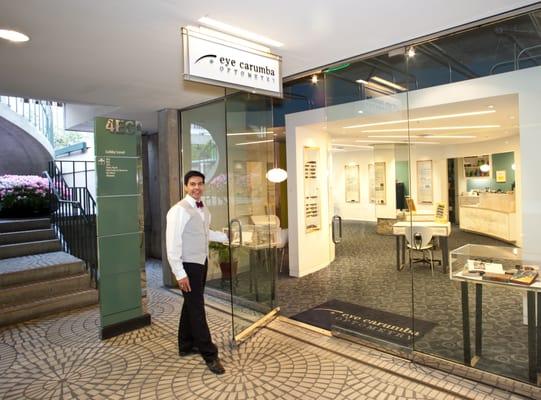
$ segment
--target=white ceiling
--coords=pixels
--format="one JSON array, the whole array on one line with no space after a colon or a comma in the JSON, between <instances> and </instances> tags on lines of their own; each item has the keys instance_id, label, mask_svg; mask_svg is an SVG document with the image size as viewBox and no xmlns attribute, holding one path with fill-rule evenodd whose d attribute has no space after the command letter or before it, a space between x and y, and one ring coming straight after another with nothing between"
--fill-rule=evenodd
<instances>
[{"instance_id":1,"label":"white ceiling","mask_svg":"<svg viewBox=\"0 0 541 400\"><path fill-rule=\"evenodd\" d=\"M355 146L370 146L380 143L415 143L420 142L421 145L437 145L442 146L473 143L518 135L519 131L518 97L512 94L453 103L439 104L428 107L397 111L392 113L378 113L374 115L356 115L324 124L324 129L330 134L334 147L338 147L344 150L355 151ZM345 128L345 126L365 125L355 128ZM321 128L321 124L315 124L314 128Z\"/></svg>"},{"instance_id":2,"label":"white ceiling","mask_svg":"<svg viewBox=\"0 0 541 400\"><path fill-rule=\"evenodd\" d=\"M219 88L182 81L180 27L197 24L197 20L204 15L269 37L284 43L284 47L272 50L283 57L283 73L287 76L353 56L527 5L536 2L521 0L381 0L374 2L351 0L334 1L308 0L241 1L139 0L17 0L0 0L0 27L20 30L32 38L27 44L15 44L0 40L0 94L96 105L111 106L109 115L142 120L144 127L151 131L156 129L156 111L165 108L181 108L224 95Z\"/></svg>"}]
</instances>

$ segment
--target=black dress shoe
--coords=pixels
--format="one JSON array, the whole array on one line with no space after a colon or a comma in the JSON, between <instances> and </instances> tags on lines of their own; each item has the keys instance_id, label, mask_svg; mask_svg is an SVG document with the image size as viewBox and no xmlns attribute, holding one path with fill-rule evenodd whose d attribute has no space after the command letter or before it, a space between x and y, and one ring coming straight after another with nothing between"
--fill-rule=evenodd
<instances>
[{"instance_id":1,"label":"black dress shoe","mask_svg":"<svg viewBox=\"0 0 541 400\"><path fill-rule=\"evenodd\" d=\"M211 372L215 374L220 375L225 373L225 369L218 358L211 361L206 362L207 366Z\"/></svg>"}]
</instances>

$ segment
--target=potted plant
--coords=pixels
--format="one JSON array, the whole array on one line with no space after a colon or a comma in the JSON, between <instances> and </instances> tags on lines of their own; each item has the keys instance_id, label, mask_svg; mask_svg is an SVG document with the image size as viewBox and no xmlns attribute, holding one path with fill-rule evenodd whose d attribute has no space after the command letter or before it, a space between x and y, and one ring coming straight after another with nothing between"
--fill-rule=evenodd
<instances>
[{"instance_id":1,"label":"potted plant","mask_svg":"<svg viewBox=\"0 0 541 400\"><path fill-rule=\"evenodd\" d=\"M218 262L220 267L221 273L221 283L223 288L226 280L231 281L234 276L236 284L238 281L237 274L238 260L233 253L230 258L230 250L229 246L222 243L216 242L210 242L209 245L210 250L216 254L217 254Z\"/></svg>"}]
</instances>

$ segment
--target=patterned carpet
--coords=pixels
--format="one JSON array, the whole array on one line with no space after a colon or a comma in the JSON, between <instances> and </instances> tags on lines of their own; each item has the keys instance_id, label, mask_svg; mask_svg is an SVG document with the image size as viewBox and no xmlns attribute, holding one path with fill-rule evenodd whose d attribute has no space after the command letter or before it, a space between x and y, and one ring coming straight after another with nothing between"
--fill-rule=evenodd
<instances>
[{"instance_id":1,"label":"patterned carpet","mask_svg":"<svg viewBox=\"0 0 541 400\"><path fill-rule=\"evenodd\" d=\"M435 266L434 277L427 265L416 265L412 271L407 267L401 271L396 271L395 236L376 235L374 223L343 222L343 241L336 247L336 261L328 268L299 279L280 275L277 284L277 302L284 315L292 316L329 300L339 300L410 317L414 314L415 318L436 323L436 327L423 337L411 344L415 350L459 362L463 362L462 320L460 286L450 280L448 274L443 274L440 266ZM481 369L517 379L527 381L527 328L522 322L522 291L484 286L483 295L483 355L476 367ZM505 246L506 244L490 238L461 231L454 225L449 241L449 250L471 243ZM470 287L471 339L474 344L474 288Z\"/></svg>"}]
</instances>

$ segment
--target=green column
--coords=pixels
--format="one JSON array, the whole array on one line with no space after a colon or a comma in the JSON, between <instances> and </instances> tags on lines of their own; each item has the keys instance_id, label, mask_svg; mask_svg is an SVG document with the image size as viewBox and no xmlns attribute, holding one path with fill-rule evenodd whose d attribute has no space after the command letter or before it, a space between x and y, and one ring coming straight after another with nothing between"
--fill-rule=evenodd
<instances>
[{"instance_id":1,"label":"green column","mask_svg":"<svg viewBox=\"0 0 541 400\"><path fill-rule=\"evenodd\" d=\"M101 338L104 339L150 324L150 315L145 312L142 301L141 274L145 262L144 245L144 227L141 146L141 124L136 121L99 117L94 122L97 191L96 198L98 210L97 219L99 291L100 303Z\"/></svg>"}]
</instances>

